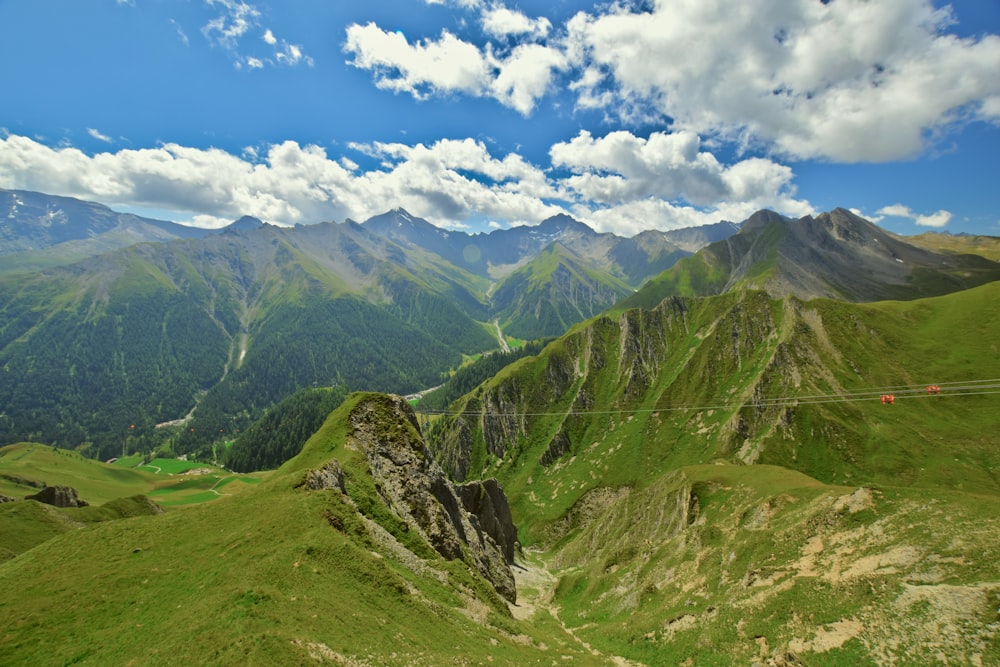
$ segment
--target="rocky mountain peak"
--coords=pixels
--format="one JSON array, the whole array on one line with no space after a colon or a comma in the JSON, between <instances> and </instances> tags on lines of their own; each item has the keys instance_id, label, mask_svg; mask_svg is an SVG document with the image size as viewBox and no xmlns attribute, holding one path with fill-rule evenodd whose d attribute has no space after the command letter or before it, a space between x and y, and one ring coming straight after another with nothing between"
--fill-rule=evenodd
<instances>
[{"instance_id":1,"label":"rocky mountain peak","mask_svg":"<svg viewBox=\"0 0 1000 667\"><path fill-rule=\"evenodd\" d=\"M251 231L262 227L265 223L258 218L248 215L244 215L239 218L225 227L224 231Z\"/></svg>"},{"instance_id":2,"label":"rocky mountain peak","mask_svg":"<svg viewBox=\"0 0 1000 667\"><path fill-rule=\"evenodd\" d=\"M557 232L573 232L591 234L595 233L593 229L584 223L577 220L566 214L558 214L542 221L537 227L538 231L543 231L548 233Z\"/></svg>"}]
</instances>

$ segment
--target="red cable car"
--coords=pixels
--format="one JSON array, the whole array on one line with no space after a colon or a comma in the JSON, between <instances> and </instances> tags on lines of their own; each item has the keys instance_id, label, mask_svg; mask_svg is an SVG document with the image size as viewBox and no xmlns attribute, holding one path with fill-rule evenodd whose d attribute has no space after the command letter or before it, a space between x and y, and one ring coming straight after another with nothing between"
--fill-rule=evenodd
<instances>
[{"instance_id":1,"label":"red cable car","mask_svg":"<svg viewBox=\"0 0 1000 667\"><path fill-rule=\"evenodd\" d=\"M927 386L927 393L932 395L936 395L941 393L941 386L934 384Z\"/></svg>"},{"instance_id":2,"label":"red cable car","mask_svg":"<svg viewBox=\"0 0 1000 667\"><path fill-rule=\"evenodd\" d=\"M881 397L881 404L894 404L894 394L882 394Z\"/></svg>"}]
</instances>

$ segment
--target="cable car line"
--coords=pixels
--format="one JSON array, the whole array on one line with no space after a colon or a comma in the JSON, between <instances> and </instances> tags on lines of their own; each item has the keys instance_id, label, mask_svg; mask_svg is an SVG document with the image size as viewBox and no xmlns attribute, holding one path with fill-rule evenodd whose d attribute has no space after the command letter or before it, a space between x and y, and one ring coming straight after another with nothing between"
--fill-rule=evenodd
<instances>
[{"instance_id":1,"label":"cable car line","mask_svg":"<svg viewBox=\"0 0 1000 667\"><path fill-rule=\"evenodd\" d=\"M645 408L622 408L599 410L581 410L518 412L499 412L430 410L422 411L417 406L416 413L423 415L442 415L501 418L506 417L528 417L594 415L642 414L662 412L697 411L767 407L792 407L804 405L866 401L881 398L883 403L891 403L894 398L942 398L1000 394L1000 378L995 379L958 381L927 384L899 385L861 388L855 391L780 397L705 405L687 404L669 405ZM890 400L885 400L885 396L891 396Z\"/></svg>"}]
</instances>

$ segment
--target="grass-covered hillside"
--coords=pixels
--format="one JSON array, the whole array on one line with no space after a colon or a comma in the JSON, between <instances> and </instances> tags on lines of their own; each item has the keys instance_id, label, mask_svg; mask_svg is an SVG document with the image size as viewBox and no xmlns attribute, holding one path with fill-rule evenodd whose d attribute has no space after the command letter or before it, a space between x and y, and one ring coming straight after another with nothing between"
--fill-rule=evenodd
<instances>
[{"instance_id":1,"label":"grass-covered hillside","mask_svg":"<svg viewBox=\"0 0 1000 667\"><path fill-rule=\"evenodd\" d=\"M154 459L147 462L137 456L121 459L112 464L87 459L77 453L33 443L21 443L0 448L0 495L8 501L0 503L0 561L22 553L53 537L93 523L162 512L164 508L182 508L238 494L259 484L265 475L238 475L210 465L173 459ZM58 507L25 498L38 494L47 487L70 487L86 507Z\"/></svg>"},{"instance_id":2,"label":"grass-covered hillside","mask_svg":"<svg viewBox=\"0 0 1000 667\"><path fill-rule=\"evenodd\" d=\"M399 404L370 395L354 395L332 414L299 455L258 486L238 495L160 514L96 523L57 536L0 565L0 612L7 621L0 635L2 662L9 665L76 664L246 665L335 664L354 665L551 664L553 660L595 665L606 663L565 632L551 616L519 621L471 560L471 545L458 558L444 559L434 547L439 534L426 532L386 499L388 485L375 479L371 460L365 433L376 433L378 443L391 443L398 455L419 462L422 447L412 416L390 408Z\"/></svg>"},{"instance_id":3,"label":"grass-covered hillside","mask_svg":"<svg viewBox=\"0 0 1000 667\"><path fill-rule=\"evenodd\" d=\"M1000 408L1000 353L993 336L1000 322L1000 283L992 284L934 299L859 305L827 300L772 299L762 292L733 292L713 298L665 300L651 310L629 310L583 323L535 357L514 364L453 406L453 414L436 420L430 439L437 456L459 478L498 476L511 499L523 542L554 575L552 604L563 622L596 648L646 664L918 664L935 663L944 655L959 665L999 662L1000 559L992 552L1000 532Z\"/></svg>"}]
</instances>

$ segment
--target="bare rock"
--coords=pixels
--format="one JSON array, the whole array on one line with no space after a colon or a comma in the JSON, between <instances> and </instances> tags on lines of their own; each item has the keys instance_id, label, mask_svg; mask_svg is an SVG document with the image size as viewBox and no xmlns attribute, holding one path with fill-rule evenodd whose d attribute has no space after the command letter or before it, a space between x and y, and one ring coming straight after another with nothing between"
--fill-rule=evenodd
<instances>
[{"instance_id":1,"label":"bare rock","mask_svg":"<svg viewBox=\"0 0 1000 667\"><path fill-rule=\"evenodd\" d=\"M309 490L331 490L335 489L344 494L345 491L343 471L339 462L335 459L331 459L320 469L312 470L307 473L303 483Z\"/></svg>"},{"instance_id":2,"label":"bare rock","mask_svg":"<svg viewBox=\"0 0 1000 667\"><path fill-rule=\"evenodd\" d=\"M517 544L517 530L512 518L507 497L495 478L455 485L455 490L465 509L478 520L478 524L498 545L508 563L513 563Z\"/></svg>"},{"instance_id":3,"label":"bare rock","mask_svg":"<svg viewBox=\"0 0 1000 667\"><path fill-rule=\"evenodd\" d=\"M511 528L499 528L507 501L497 486L483 485L483 494L491 495L490 504L494 518L489 518L490 529L484 528L479 517L468 510L441 468L430 455L421 436L415 413L403 397L374 394L369 398L359 403L349 417L353 431L347 445L363 452L378 491L386 505L422 535L437 552L447 559L466 559L490 582L501 596L512 602L516 597L514 579L505 551L489 532L501 533ZM491 516L483 505L483 517ZM505 511L509 520L509 507Z\"/></svg>"},{"instance_id":4,"label":"bare rock","mask_svg":"<svg viewBox=\"0 0 1000 667\"><path fill-rule=\"evenodd\" d=\"M57 507L87 507L89 503L79 498L77 491L71 486L47 486L39 492L33 495L26 496L26 499L33 500Z\"/></svg>"}]
</instances>

